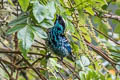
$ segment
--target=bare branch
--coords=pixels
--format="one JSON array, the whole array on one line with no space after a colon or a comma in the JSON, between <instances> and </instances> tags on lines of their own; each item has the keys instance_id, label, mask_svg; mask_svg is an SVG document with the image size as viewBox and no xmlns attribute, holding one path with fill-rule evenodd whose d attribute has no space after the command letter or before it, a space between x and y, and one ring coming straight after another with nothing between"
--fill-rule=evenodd
<instances>
[{"instance_id":1,"label":"bare branch","mask_svg":"<svg viewBox=\"0 0 120 80\"><path fill-rule=\"evenodd\" d=\"M11 75L10 74L2 62L0 60L0 63L7 74L8 74L9 78L11 78Z\"/></svg>"},{"instance_id":2,"label":"bare branch","mask_svg":"<svg viewBox=\"0 0 120 80\"><path fill-rule=\"evenodd\" d=\"M29 67L31 67L31 69L41 78L39 79L46 80L47 80L44 76L39 73L28 61L21 55L24 61L26 62Z\"/></svg>"}]
</instances>

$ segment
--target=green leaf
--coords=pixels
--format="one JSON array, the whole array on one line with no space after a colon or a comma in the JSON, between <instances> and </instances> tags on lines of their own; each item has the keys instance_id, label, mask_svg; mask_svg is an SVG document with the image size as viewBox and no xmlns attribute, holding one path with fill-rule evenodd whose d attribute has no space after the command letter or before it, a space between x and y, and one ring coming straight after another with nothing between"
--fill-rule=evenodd
<instances>
[{"instance_id":1,"label":"green leaf","mask_svg":"<svg viewBox=\"0 0 120 80\"><path fill-rule=\"evenodd\" d=\"M108 7L108 5L103 5L102 8L104 10L106 10Z\"/></svg>"},{"instance_id":2,"label":"green leaf","mask_svg":"<svg viewBox=\"0 0 120 80\"><path fill-rule=\"evenodd\" d=\"M81 61L84 66L86 66L90 65L90 63L89 59L85 56L81 56Z\"/></svg>"},{"instance_id":3,"label":"green leaf","mask_svg":"<svg viewBox=\"0 0 120 80\"><path fill-rule=\"evenodd\" d=\"M33 28L36 34L37 35L41 38L46 39L47 38L47 34L44 30L39 27L37 27L33 26Z\"/></svg>"},{"instance_id":4,"label":"green leaf","mask_svg":"<svg viewBox=\"0 0 120 80\"><path fill-rule=\"evenodd\" d=\"M46 7L43 5L39 4L39 2L37 0L35 3L34 1L33 8L33 14L35 17L35 18L38 22L39 23L43 21L45 17L48 12L46 11Z\"/></svg>"},{"instance_id":5,"label":"green leaf","mask_svg":"<svg viewBox=\"0 0 120 80\"><path fill-rule=\"evenodd\" d=\"M95 4L92 4L98 7L102 7L104 5L108 5L106 1L107 0L96 0L95 2L91 1ZM96 2L98 2L97 6L96 3Z\"/></svg>"},{"instance_id":6,"label":"green leaf","mask_svg":"<svg viewBox=\"0 0 120 80\"><path fill-rule=\"evenodd\" d=\"M74 0L76 4L78 4L82 3L82 0Z\"/></svg>"},{"instance_id":7,"label":"green leaf","mask_svg":"<svg viewBox=\"0 0 120 80\"><path fill-rule=\"evenodd\" d=\"M81 79L82 80L86 80L85 73L86 72L81 71L80 70L79 75Z\"/></svg>"},{"instance_id":8,"label":"green leaf","mask_svg":"<svg viewBox=\"0 0 120 80\"><path fill-rule=\"evenodd\" d=\"M51 3L50 1L47 5L47 8L48 12L46 18L47 19L53 19L54 17L54 15L56 11L55 6L53 0Z\"/></svg>"},{"instance_id":9,"label":"green leaf","mask_svg":"<svg viewBox=\"0 0 120 80\"><path fill-rule=\"evenodd\" d=\"M62 6L65 6L64 0L59 0Z\"/></svg>"},{"instance_id":10,"label":"green leaf","mask_svg":"<svg viewBox=\"0 0 120 80\"><path fill-rule=\"evenodd\" d=\"M94 19L93 23L96 24L100 24L101 22L101 18L94 16L93 19Z\"/></svg>"},{"instance_id":11,"label":"green leaf","mask_svg":"<svg viewBox=\"0 0 120 80\"><path fill-rule=\"evenodd\" d=\"M40 60L40 65L41 63L42 67L47 68L47 63L48 59L44 58ZM40 73L43 73L41 74L48 76L46 74L49 72L45 70L41 70Z\"/></svg>"},{"instance_id":12,"label":"green leaf","mask_svg":"<svg viewBox=\"0 0 120 80\"><path fill-rule=\"evenodd\" d=\"M84 25L86 24L86 19L87 19L85 15L82 11L83 10L79 10L79 21L80 19L79 24Z\"/></svg>"},{"instance_id":13,"label":"green leaf","mask_svg":"<svg viewBox=\"0 0 120 80\"><path fill-rule=\"evenodd\" d=\"M61 65L57 63L57 61L51 58L49 59L52 66L55 66L61 68L63 67Z\"/></svg>"},{"instance_id":14,"label":"green leaf","mask_svg":"<svg viewBox=\"0 0 120 80\"><path fill-rule=\"evenodd\" d=\"M86 80L106 80L104 76L105 75L103 75L100 73L93 70L89 70L86 75Z\"/></svg>"},{"instance_id":15,"label":"green leaf","mask_svg":"<svg viewBox=\"0 0 120 80\"><path fill-rule=\"evenodd\" d=\"M120 9L117 9L115 13L119 16L120 16Z\"/></svg>"},{"instance_id":16,"label":"green leaf","mask_svg":"<svg viewBox=\"0 0 120 80\"><path fill-rule=\"evenodd\" d=\"M120 65L116 65L117 70L120 70ZM120 64L120 62L116 63L119 64Z\"/></svg>"},{"instance_id":17,"label":"green leaf","mask_svg":"<svg viewBox=\"0 0 120 80\"><path fill-rule=\"evenodd\" d=\"M98 26L98 30L102 32L106 35L108 35L108 30L107 26L103 23L101 22ZM100 39L101 38L105 38L103 35L99 34Z\"/></svg>"},{"instance_id":18,"label":"green leaf","mask_svg":"<svg viewBox=\"0 0 120 80\"><path fill-rule=\"evenodd\" d=\"M78 43L76 44L72 42L71 44L72 46L73 51L77 53L79 52L79 47ZM77 41L76 40L76 42L77 42Z\"/></svg>"},{"instance_id":19,"label":"green leaf","mask_svg":"<svg viewBox=\"0 0 120 80\"><path fill-rule=\"evenodd\" d=\"M78 68L82 68L82 70L85 70L85 68L81 61L82 60L76 60L76 66L77 64Z\"/></svg>"},{"instance_id":20,"label":"green leaf","mask_svg":"<svg viewBox=\"0 0 120 80\"><path fill-rule=\"evenodd\" d=\"M32 43L34 39L34 32L33 34L31 26L27 25L25 27L18 32L17 36L19 40L19 46L20 50L23 54L24 57L26 57L30 47L31 47Z\"/></svg>"},{"instance_id":21,"label":"green leaf","mask_svg":"<svg viewBox=\"0 0 120 80\"><path fill-rule=\"evenodd\" d=\"M67 19L66 24L66 29L70 31L72 33L76 32L75 31L75 28L73 24L69 21Z\"/></svg>"},{"instance_id":22,"label":"green leaf","mask_svg":"<svg viewBox=\"0 0 120 80\"><path fill-rule=\"evenodd\" d=\"M87 30L87 27L80 27L80 29L83 33L84 38L89 42L91 42L91 39L90 35Z\"/></svg>"},{"instance_id":23,"label":"green leaf","mask_svg":"<svg viewBox=\"0 0 120 80\"><path fill-rule=\"evenodd\" d=\"M19 3L23 11L26 12L27 9L29 5L30 0L18 0Z\"/></svg>"},{"instance_id":24,"label":"green leaf","mask_svg":"<svg viewBox=\"0 0 120 80\"><path fill-rule=\"evenodd\" d=\"M19 24L21 25L17 25L14 27L10 28L7 32L7 34L11 34L18 31L24 27L25 27L25 24Z\"/></svg>"},{"instance_id":25,"label":"green leaf","mask_svg":"<svg viewBox=\"0 0 120 80\"><path fill-rule=\"evenodd\" d=\"M56 73L54 73L59 71L58 68L62 69L63 67L59 64L58 64L56 60L52 58L50 58L49 61L48 66L47 66L49 70L50 73L51 71L52 75L55 75L53 76L57 79Z\"/></svg>"},{"instance_id":26,"label":"green leaf","mask_svg":"<svg viewBox=\"0 0 120 80\"><path fill-rule=\"evenodd\" d=\"M88 7L84 9L89 13L89 14L94 15L94 12L91 7Z\"/></svg>"},{"instance_id":27,"label":"green leaf","mask_svg":"<svg viewBox=\"0 0 120 80\"><path fill-rule=\"evenodd\" d=\"M112 52L112 56L115 57L117 58L115 59L119 58L120 60L120 54L115 52Z\"/></svg>"},{"instance_id":28,"label":"green leaf","mask_svg":"<svg viewBox=\"0 0 120 80\"><path fill-rule=\"evenodd\" d=\"M66 9L65 13L69 16L73 15L72 14L72 10L71 12L69 9Z\"/></svg>"},{"instance_id":29,"label":"green leaf","mask_svg":"<svg viewBox=\"0 0 120 80\"><path fill-rule=\"evenodd\" d=\"M114 32L119 34L119 38L120 36L120 24L117 24L117 25L114 30Z\"/></svg>"},{"instance_id":30,"label":"green leaf","mask_svg":"<svg viewBox=\"0 0 120 80\"><path fill-rule=\"evenodd\" d=\"M43 21L45 19L53 19L54 17L54 15L56 11L54 4L54 2L49 2L46 6L44 5L39 4L39 2L37 0L35 3L34 1L33 8L33 13L35 17L38 22L39 23Z\"/></svg>"},{"instance_id":31,"label":"green leaf","mask_svg":"<svg viewBox=\"0 0 120 80\"><path fill-rule=\"evenodd\" d=\"M53 76L50 76L49 80L57 80L61 80L61 78L57 77L57 79Z\"/></svg>"},{"instance_id":32,"label":"green leaf","mask_svg":"<svg viewBox=\"0 0 120 80\"><path fill-rule=\"evenodd\" d=\"M11 5L15 7L15 6L11 0L8 0L8 1Z\"/></svg>"},{"instance_id":33,"label":"green leaf","mask_svg":"<svg viewBox=\"0 0 120 80\"><path fill-rule=\"evenodd\" d=\"M20 24L25 24L27 20L27 16L23 14L22 15L15 19L9 23L7 24L10 26L14 26Z\"/></svg>"},{"instance_id":34,"label":"green leaf","mask_svg":"<svg viewBox=\"0 0 120 80\"><path fill-rule=\"evenodd\" d=\"M39 25L45 28L50 28L54 26L54 25L53 21L49 20L46 20L46 19L39 24Z\"/></svg>"}]
</instances>

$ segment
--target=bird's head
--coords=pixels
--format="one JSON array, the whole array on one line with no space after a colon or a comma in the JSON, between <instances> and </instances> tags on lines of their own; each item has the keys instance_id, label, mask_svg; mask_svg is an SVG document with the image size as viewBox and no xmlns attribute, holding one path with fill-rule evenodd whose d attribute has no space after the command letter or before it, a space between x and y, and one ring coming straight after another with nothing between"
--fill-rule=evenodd
<instances>
[{"instance_id":1,"label":"bird's head","mask_svg":"<svg viewBox=\"0 0 120 80\"><path fill-rule=\"evenodd\" d=\"M64 29L65 27L65 23L63 18L61 17L63 16L57 15L56 16L56 21L54 22L58 21L59 24L63 26Z\"/></svg>"},{"instance_id":2,"label":"bird's head","mask_svg":"<svg viewBox=\"0 0 120 80\"><path fill-rule=\"evenodd\" d=\"M63 32L64 34L65 27L65 23L63 19L60 15L56 15L56 20L54 24L59 32L60 30L62 34Z\"/></svg>"}]
</instances>

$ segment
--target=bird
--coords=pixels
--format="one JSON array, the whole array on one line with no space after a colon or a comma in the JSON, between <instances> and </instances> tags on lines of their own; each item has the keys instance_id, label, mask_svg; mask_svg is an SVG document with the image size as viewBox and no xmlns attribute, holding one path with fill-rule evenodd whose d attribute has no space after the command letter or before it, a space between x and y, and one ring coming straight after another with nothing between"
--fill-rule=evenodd
<instances>
[{"instance_id":1,"label":"bird","mask_svg":"<svg viewBox=\"0 0 120 80\"><path fill-rule=\"evenodd\" d=\"M67 56L72 55L72 50L70 44L67 39L65 35L65 29L66 25L65 27L65 22L62 17L63 16L57 15L56 14L56 19L54 23L54 26L53 27L49 29L48 34L48 44L49 48L52 52L62 58L60 59L63 60L63 58Z\"/></svg>"}]
</instances>

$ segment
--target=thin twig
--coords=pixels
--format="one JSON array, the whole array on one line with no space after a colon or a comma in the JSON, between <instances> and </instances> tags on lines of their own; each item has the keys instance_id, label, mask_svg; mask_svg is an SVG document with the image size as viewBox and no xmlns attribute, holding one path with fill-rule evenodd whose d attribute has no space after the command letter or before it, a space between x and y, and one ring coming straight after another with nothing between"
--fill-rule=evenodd
<instances>
[{"instance_id":1,"label":"thin twig","mask_svg":"<svg viewBox=\"0 0 120 80\"><path fill-rule=\"evenodd\" d=\"M80 77L74 72L70 69L66 63L62 61L62 62L73 74L74 75L80 80Z\"/></svg>"},{"instance_id":2,"label":"thin twig","mask_svg":"<svg viewBox=\"0 0 120 80\"><path fill-rule=\"evenodd\" d=\"M120 45L120 43L119 43L111 37L108 36L94 27L93 28L93 29L105 37L112 41L118 45ZM89 27L89 25L85 25L84 27ZM82 27L84 26L79 26Z\"/></svg>"},{"instance_id":3,"label":"thin twig","mask_svg":"<svg viewBox=\"0 0 120 80\"><path fill-rule=\"evenodd\" d=\"M4 65L0 60L0 63L7 74L8 74L9 78L11 78L11 76L7 69L6 69Z\"/></svg>"},{"instance_id":4,"label":"thin twig","mask_svg":"<svg viewBox=\"0 0 120 80\"><path fill-rule=\"evenodd\" d=\"M0 48L0 53L4 54L2 53L7 54L12 53L17 54L21 54L21 52L19 51L11 51L7 49L1 50ZM47 56L45 55L40 53L32 52L28 52L29 55L34 55L43 56Z\"/></svg>"},{"instance_id":5,"label":"thin twig","mask_svg":"<svg viewBox=\"0 0 120 80\"><path fill-rule=\"evenodd\" d=\"M0 42L4 47L10 49L8 50L13 50L11 49L7 46L7 45L3 43L3 40L2 42L0 38Z\"/></svg>"},{"instance_id":6,"label":"thin twig","mask_svg":"<svg viewBox=\"0 0 120 80\"><path fill-rule=\"evenodd\" d=\"M19 72L19 70L17 70L16 75L16 80L18 80Z\"/></svg>"},{"instance_id":7,"label":"thin twig","mask_svg":"<svg viewBox=\"0 0 120 80\"><path fill-rule=\"evenodd\" d=\"M101 56L106 60L112 64L117 64L114 60L104 53L100 48L93 45L89 43L85 40L86 41L86 45L90 47Z\"/></svg>"},{"instance_id":8,"label":"thin twig","mask_svg":"<svg viewBox=\"0 0 120 80\"><path fill-rule=\"evenodd\" d=\"M0 61L1 61L6 64L10 65L16 69L20 66L17 66L1 58L0 57Z\"/></svg>"},{"instance_id":9,"label":"thin twig","mask_svg":"<svg viewBox=\"0 0 120 80\"><path fill-rule=\"evenodd\" d=\"M41 58L39 58L31 64L32 66L38 62L38 61L43 59L43 57Z\"/></svg>"},{"instance_id":10,"label":"thin twig","mask_svg":"<svg viewBox=\"0 0 120 80\"><path fill-rule=\"evenodd\" d=\"M1 0L2 8L3 10L4 7L3 2L5 1Z\"/></svg>"},{"instance_id":11,"label":"thin twig","mask_svg":"<svg viewBox=\"0 0 120 80\"><path fill-rule=\"evenodd\" d=\"M102 32L98 30L94 27L92 28L97 31L97 32L101 34L115 43L119 45L120 45L120 43L117 42L112 38L106 35Z\"/></svg>"},{"instance_id":12,"label":"thin twig","mask_svg":"<svg viewBox=\"0 0 120 80\"><path fill-rule=\"evenodd\" d=\"M23 60L23 58L17 62L16 61L16 65L20 64Z\"/></svg>"},{"instance_id":13,"label":"thin twig","mask_svg":"<svg viewBox=\"0 0 120 80\"><path fill-rule=\"evenodd\" d=\"M119 21L120 21L120 16L110 13L104 13L101 15L100 16L101 12L95 9L94 10L95 14L93 15L101 18L106 18L113 19ZM91 14L85 11L83 12L90 15L91 15ZM100 13L99 14L99 12L100 12Z\"/></svg>"},{"instance_id":14,"label":"thin twig","mask_svg":"<svg viewBox=\"0 0 120 80\"><path fill-rule=\"evenodd\" d=\"M44 46L46 46L46 45L36 40L33 40L36 42Z\"/></svg>"},{"instance_id":15,"label":"thin twig","mask_svg":"<svg viewBox=\"0 0 120 80\"><path fill-rule=\"evenodd\" d=\"M39 73L28 61L21 55L24 60L27 64L27 65L31 67L31 69L41 78L39 79L46 80L47 80L44 76Z\"/></svg>"},{"instance_id":16,"label":"thin twig","mask_svg":"<svg viewBox=\"0 0 120 80\"><path fill-rule=\"evenodd\" d=\"M61 61L62 60L58 57L56 58L59 60L63 63L63 65L65 65L73 74L74 75L80 80L80 77L68 67L71 67L63 61Z\"/></svg>"},{"instance_id":17,"label":"thin twig","mask_svg":"<svg viewBox=\"0 0 120 80\"><path fill-rule=\"evenodd\" d=\"M57 72L60 76L62 79L63 80L65 80L61 73L59 72L61 71Z\"/></svg>"},{"instance_id":18,"label":"thin twig","mask_svg":"<svg viewBox=\"0 0 120 80\"><path fill-rule=\"evenodd\" d=\"M38 46L36 45L32 45L32 47L39 48L46 49L46 47Z\"/></svg>"}]
</instances>

